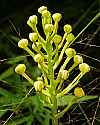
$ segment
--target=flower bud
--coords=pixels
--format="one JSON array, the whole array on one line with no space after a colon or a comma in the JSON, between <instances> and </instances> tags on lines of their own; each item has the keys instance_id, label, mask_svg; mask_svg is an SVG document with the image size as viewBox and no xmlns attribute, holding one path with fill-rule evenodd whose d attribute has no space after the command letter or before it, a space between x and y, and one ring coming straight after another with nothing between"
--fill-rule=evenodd
<instances>
[{"instance_id":1,"label":"flower bud","mask_svg":"<svg viewBox=\"0 0 100 125\"><path fill-rule=\"evenodd\" d=\"M44 61L44 59L42 55L40 54L36 54L34 57L34 61L38 63L40 63Z\"/></svg>"},{"instance_id":2,"label":"flower bud","mask_svg":"<svg viewBox=\"0 0 100 125\"><path fill-rule=\"evenodd\" d=\"M68 78L69 74L70 73L66 70L62 70L61 74L62 72L62 79L66 80Z\"/></svg>"},{"instance_id":3,"label":"flower bud","mask_svg":"<svg viewBox=\"0 0 100 125\"><path fill-rule=\"evenodd\" d=\"M33 42L37 40L38 38L38 34L36 33L29 33L29 39Z\"/></svg>"},{"instance_id":4,"label":"flower bud","mask_svg":"<svg viewBox=\"0 0 100 125\"><path fill-rule=\"evenodd\" d=\"M26 48L28 45L28 40L26 39L22 39L18 42L18 46L21 48Z\"/></svg>"},{"instance_id":5,"label":"flower bud","mask_svg":"<svg viewBox=\"0 0 100 125\"><path fill-rule=\"evenodd\" d=\"M38 11L40 14L45 10L47 10L47 7L45 6L43 6L39 8Z\"/></svg>"},{"instance_id":6,"label":"flower bud","mask_svg":"<svg viewBox=\"0 0 100 125\"><path fill-rule=\"evenodd\" d=\"M37 81L42 81L44 79L41 77L37 77Z\"/></svg>"},{"instance_id":7,"label":"flower bud","mask_svg":"<svg viewBox=\"0 0 100 125\"><path fill-rule=\"evenodd\" d=\"M25 64L20 64L16 66L15 71L16 73L22 75L24 73L25 73L26 68Z\"/></svg>"},{"instance_id":8,"label":"flower bud","mask_svg":"<svg viewBox=\"0 0 100 125\"><path fill-rule=\"evenodd\" d=\"M53 38L52 40L53 40L55 44L59 44L61 42L62 38L61 36L56 34Z\"/></svg>"},{"instance_id":9,"label":"flower bud","mask_svg":"<svg viewBox=\"0 0 100 125\"><path fill-rule=\"evenodd\" d=\"M38 81L34 82L34 84L35 90L40 92L40 90L41 92L44 87L44 83L41 81Z\"/></svg>"},{"instance_id":10,"label":"flower bud","mask_svg":"<svg viewBox=\"0 0 100 125\"><path fill-rule=\"evenodd\" d=\"M70 33L72 30L72 26L68 24L66 24L65 26L64 24L64 29L65 33Z\"/></svg>"},{"instance_id":11,"label":"flower bud","mask_svg":"<svg viewBox=\"0 0 100 125\"><path fill-rule=\"evenodd\" d=\"M29 21L34 24L36 25L37 23L37 16L35 15L33 15L29 17Z\"/></svg>"},{"instance_id":12,"label":"flower bud","mask_svg":"<svg viewBox=\"0 0 100 125\"><path fill-rule=\"evenodd\" d=\"M56 13L52 15L53 20L56 22L56 21L59 22L61 20L62 16L60 13Z\"/></svg>"},{"instance_id":13,"label":"flower bud","mask_svg":"<svg viewBox=\"0 0 100 125\"><path fill-rule=\"evenodd\" d=\"M46 24L45 27L45 31L51 33L53 30L53 25L51 24Z\"/></svg>"},{"instance_id":14,"label":"flower bud","mask_svg":"<svg viewBox=\"0 0 100 125\"><path fill-rule=\"evenodd\" d=\"M83 59L82 56L78 55L75 55L74 58L74 63L79 64L83 63Z\"/></svg>"},{"instance_id":15,"label":"flower bud","mask_svg":"<svg viewBox=\"0 0 100 125\"><path fill-rule=\"evenodd\" d=\"M71 33L67 35L66 40L69 42L73 41L75 38L75 36Z\"/></svg>"},{"instance_id":16,"label":"flower bud","mask_svg":"<svg viewBox=\"0 0 100 125\"><path fill-rule=\"evenodd\" d=\"M37 47L36 46L33 41L32 48L33 50L37 51Z\"/></svg>"},{"instance_id":17,"label":"flower bud","mask_svg":"<svg viewBox=\"0 0 100 125\"><path fill-rule=\"evenodd\" d=\"M84 63L83 63L79 65L79 68L82 73L86 73L90 71L90 68L88 64Z\"/></svg>"},{"instance_id":18,"label":"flower bud","mask_svg":"<svg viewBox=\"0 0 100 125\"><path fill-rule=\"evenodd\" d=\"M42 16L45 17L49 17L51 14L49 11L45 10L43 11L42 12Z\"/></svg>"},{"instance_id":19,"label":"flower bud","mask_svg":"<svg viewBox=\"0 0 100 125\"><path fill-rule=\"evenodd\" d=\"M85 94L82 88L80 87L76 87L74 90L74 95L78 97L86 96L85 95Z\"/></svg>"},{"instance_id":20,"label":"flower bud","mask_svg":"<svg viewBox=\"0 0 100 125\"><path fill-rule=\"evenodd\" d=\"M32 26L32 24L30 20L28 20L27 23L31 28Z\"/></svg>"},{"instance_id":21,"label":"flower bud","mask_svg":"<svg viewBox=\"0 0 100 125\"><path fill-rule=\"evenodd\" d=\"M65 52L68 58L69 57L74 57L76 55L76 51L75 50L71 48L67 48Z\"/></svg>"}]
</instances>

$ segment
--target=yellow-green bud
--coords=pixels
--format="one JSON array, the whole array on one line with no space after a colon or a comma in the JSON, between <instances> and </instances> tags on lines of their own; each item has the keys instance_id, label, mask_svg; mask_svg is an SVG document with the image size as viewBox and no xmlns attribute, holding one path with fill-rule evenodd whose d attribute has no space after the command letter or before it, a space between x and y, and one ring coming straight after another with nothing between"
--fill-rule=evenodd
<instances>
[{"instance_id":1,"label":"yellow-green bud","mask_svg":"<svg viewBox=\"0 0 100 125\"><path fill-rule=\"evenodd\" d=\"M20 64L16 66L15 71L16 73L22 75L24 73L25 73L26 68L25 64Z\"/></svg>"},{"instance_id":2,"label":"yellow-green bud","mask_svg":"<svg viewBox=\"0 0 100 125\"><path fill-rule=\"evenodd\" d=\"M33 42L37 40L38 38L38 34L36 33L29 33L29 39Z\"/></svg>"},{"instance_id":3,"label":"yellow-green bud","mask_svg":"<svg viewBox=\"0 0 100 125\"><path fill-rule=\"evenodd\" d=\"M45 10L47 10L47 7L45 6L43 6L39 8L38 11L40 14Z\"/></svg>"},{"instance_id":4,"label":"yellow-green bud","mask_svg":"<svg viewBox=\"0 0 100 125\"><path fill-rule=\"evenodd\" d=\"M61 74L62 72L62 79L66 80L69 76L69 72L66 70L62 70Z\"/></svg>"},{"instance_id":5,"label":"yellow-green bud","mask_svg":"<svg viewBox=\"0 0 100 125\"><path fill-rule=\"evenodd\" d=\"M38 81L34 82L34 84L35 90L41 92L44 87L44 83L41 81Z\"/></svg>"},{"instance_id":6,"label":"yellow-green bud","mask_svg":"<svg viewBox=\"0 0 100 125\"><path fill-rule=\"evenodd\" d=\"M28 40L26 39L22 39L18 42L18 46L21 48L26 48L28 45Z\"/></svg>"},{"instance_id":7,"label":"yellow-green bud","mask_svg":"<svg viewBox=\"0 0 100 125\"><path fill-rule=\"evenodd\" d=\"M75 38L75 36L71 33L67 35L66 40L69 42L73 41Z\"/></svg>"},{"instance_id":8,"label":"yellow-green bud","mask_svg":"<svg viewBox=\"0 0 100 125\"><path fill-rule=\"evenodd\" d=\"M74 90L74 95L78 97L86 96L85 95L84 90L80 87L76 87Z\"/></svg>"},{"instance_id":9,"label":"yellow-green bud","mask_svg":"<svg viewBox=\"0 0 100 125\"><path fill-rule=\"evenodd\" d=\"M46 24L45 27L45 31L51 33L53 30L53 25L51 24Z\"/></svg>"},{"instance_id":10,"label":"yellow-green bud","mask_svg":"<svg viewBox=\"0 0 100 125\"><path fill-rule=\"evenodd\" d=\"M44 17L48 17L52 14L47 10L44 10L43 12L42 10L42 16Z\"/></svg>"},{"instance_id":11,"label":"yellow-green bud","mask_svg":"<svg viewBox=\"0 0 100 125\"><path fill-rule=\"evenodd\" d=\"M37 81L42 81L43 80L42 77L37 77Z\"/></svg>"},{"instance_id":12,"label":"yellow-green bud","mask_svg":"<svg viewBox=\"0 0 100 125\"><path fill-rule=\"evenodd\" d=\"M38 63L40 63L44 61L44 57L40 54L36 54L34 57L34 61Z\"/></svg>"},{"instance_id":13,"label":"yellow-green bud","mask_svg":"<svg viewBox=\"0 0 100 125\"><path fill-rule=\"evenodd\" d=\"M78 55L75 55L74 58L74 63L78 64L83 63L83 59L82 56Z\"/></svg>"},{"instance_id":14,"label":"yellow-green bud","mask_svg":"<svg viewBox=\"0 0 100 125\"><path fill-rule=\"evenodd\" d=\"M62 16L60 13L56 13L52 15L53 20L56 22L56 21L59 22L61 20Z\"/></svg>"},{"instance_id":15,"label":"yellow-green bud","mask_svg":"<svg viewBox=\"0 0 100 125\"><path fill-rule=\"evenodd\" d=\"M32 24L30 20L28 20L27 23L31 28L32 26Z\"/></svg>"},{"instance_id":16,"label":"yellow-green bud","mask_svg":"<svg viewBox=\"0 0 100 125\"><path fill-rule=\"evenodd\" d=\"M74 57L76 55L76 51L72 48L67 48L65 52L68 58L69 57Z\"/></svg>"},{"instance_id":17,"label":"yellow-green bud","mask_svg":"<svg viewBox=\"0 0 100 125\"><path fill-rule=\"evenodd\" d=\"M88 64L84 63L83 63L79 65L79 68L82 73L86 73L90 71L90 68Z\"/></svg>"},{"instance_id":18,"label":"yellow-green bud","mask_svg":"<svg viewBox=\"0 0 100 125\"><path fill-rule=\"evenodd\" d=\"M68 24L64 25L64 30L66 33L70 33L72 30L72 26Z\"/></svg>"},{"instance_id":19,"label":"yellow-green bud","mask_svg":"<svg viewBox=\"0 0 100 125\"><path fill-rule=\"evenodd\" d=\"M32 48L33 50L37 51L37 47L36 46L33 41Z\"/></svg>"},{"instance_id":20,"label":"yellow-green bud","mask_svg":"<svg viewBox=\"0 0 100 125\"><path fill-rule=\"evenodd\" d=\"M29 21L34 24L36 25L37 23L37 16L35 15L33 15L29 17Z\"/></svg>"},{"instance_id":21,"label":"yellow-green bud","mask_svg":"<svg viewBox=\"0 0 100 125\"><path fill-rule=\"evenodd\" d=\"M56 34L53 38L52 40L53 40L55 44L59 44L61 42L62 38L61 36Z\"/></svg>"}]
</instances>

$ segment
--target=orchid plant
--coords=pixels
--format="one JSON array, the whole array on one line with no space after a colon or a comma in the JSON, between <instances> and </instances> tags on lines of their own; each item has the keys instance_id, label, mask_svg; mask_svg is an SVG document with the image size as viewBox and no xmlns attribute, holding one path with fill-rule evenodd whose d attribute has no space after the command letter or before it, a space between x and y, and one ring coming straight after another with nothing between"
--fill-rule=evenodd
<instances>
[{"instance_id":1,"label":"orchid plant","mask_svg":"<svg viewBox=\"0 0 100 125\"><path fill-rule=\"evenodd\" d=\"M21 39L18 43L18 46L26 51L33 59L38 65L38 67L41 71L41 76L37 77L37 81L33 81L27 74L26 72L26 68L25 64L20 64L16 66L15 71L17 73L27 79L30 84L34 87L37 95L40 96L40 99L44 106L48 107L51 111L52 115L52 125L58 125L58 119L62 117L68 110L73 104L90 99L96 98L98 96L93 96L85 95L84 89L78 86L80 80L86 73L90 71L90 66L87 64L83 62L83 59L81 55L77 54L77 53L74 48L70 48L70 46L79 36L87 27L76 37L73 35L72 30L72 26L68 24L64 25L63 30L64 28L64 35L62 36L57 32L59 27L59 23L62 17L63 16L59 13L55 13L52 15L47 9L47 7L43 6L38 9L38 11L41 15L42 19L42 25L45 36L45 38L42 37L39 32L37 27L37 23L39 23L39 21L36 15L34 15L30 16L27 22L27 23L30 27L32 29L32 33L29 33L29 40L25 38ZM64 86L64 82L68 82L66 81L72 76L73 72L73 70L77 70L78 69L79 70L79 74L66 85L68 86ZM28 46L29 42L30 41L32 48L31 50ZM63 106L64 108L65 109L59 111L59 108ZM69 63L72 62L74 63L72 65L68 68ZM99 15L100 17L100 12L95 18L96 19ZM88 26L95 20L93 19Z\"/></svg>"}]
</instances>

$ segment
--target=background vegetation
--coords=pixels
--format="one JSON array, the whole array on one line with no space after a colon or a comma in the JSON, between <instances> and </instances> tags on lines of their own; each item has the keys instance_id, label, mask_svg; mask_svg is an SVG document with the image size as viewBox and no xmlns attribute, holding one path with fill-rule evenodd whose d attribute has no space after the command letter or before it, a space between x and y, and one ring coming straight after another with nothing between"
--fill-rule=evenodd
<instances>
[{"instance_id":1,"label":"background vegetation","mask_svg":"<svg viewBox=\"0 0 100 125\"><path fill-rule=\"evenodd\" d=\"M60 24L59 32L64 33L62 28L64 24L68 23L73 26L73 32L76 36L87 24L100 10L100 1L98 0L40 0L24 0L20 1L16 0L0 0L0 124L2 125L6 123L7 118L10 118L10 116L13 112L13 115L7 124L8 125L33 125L37 124L44 125L48 125L49 118L51 117L49 109L44 108L35 93L33 88L29 94L29 90L33 87L29 85L26 80L19 76L14 72L14 67L19 63L25 63L29 67L27 73L35 80L37 76L41 73L37 67L37 66L25 52L17 47L17 43L19 39L24 37L28 38L28 34L32 31L29 28L26 23L29 16L35 14L40 15L36 12L38 8L43 5L47 6L49 10L53 13L58 12L62 13L63 19ZM84 89L86 94L95 95L100 96L100 42L100 19L98 19L90 26L72 46L80 53L83 55L84 59L91 67L91 72L86 75L81 81L81 85ZM99 105L100 97L98 99L72 106L74 107L68 111L60 121L64 125L77 125L75 124L84 125L100 125L100 107ZM42 30L39 24L39 27L41 31L42 34Z\"/></svg>"}]
</instances>

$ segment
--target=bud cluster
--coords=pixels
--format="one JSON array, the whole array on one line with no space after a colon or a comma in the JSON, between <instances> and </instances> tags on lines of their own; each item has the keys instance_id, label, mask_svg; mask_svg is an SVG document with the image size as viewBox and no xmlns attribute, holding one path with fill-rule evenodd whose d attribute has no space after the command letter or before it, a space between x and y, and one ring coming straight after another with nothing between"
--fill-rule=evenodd
<instances>
[{"instance_id":1,"label":"bud cluster","mask_svg":"<svg viewBox=\"0 0 100 125\"><path fill-rule=\"evenodd\" d=\"M51 103L53 106L53 99L57 97L62 96L69 93L69 91L75 87L79 82L80 78L86 73L90 71L90 69L89 65L83 62L83 60L82 56L77 54L77 53L74 48L69 48L70 43L75 39L75 37L72 32L72 26L68 24L64 25L63 30L64 28L64 35L62 36L57 33L59 27L59 23L62 17L63 16L59 13L54 13L52 16L51 14L47 9L47 7L43 6L39 8L38 11L41 15L42 19L42 25L45 36L45 38L42 37L39 32L37 28L37 23L39 23L37 16L35 15L30 16L27 22L27 24L31 27L33 32L31 33L29 33L29 40L25 38L21 39L18 43L18 46L28 52L29 55L32 56L33 60L37 63L38 63L38 67L41 70L42 74L39 78L43 77L43 79L37 79L39 80L34 82L25 74L26 67L24 64L20 64L15 68L15 72L21 75L26 78L29 82L33 84L36 91L36 92L40 93L41 92L47 99L47 95L49 95L48 97L50 101L47 103ZM72 72L71 71L76 68L77 67L78 67L80 71L79 75L73 79L71 83L65 88L61 88L61 87L66 79L66 82ZM85 96L84 92L82 88L77 87L74 91L74 95L79 97L84 96ZM72 60L73 60L73 62L72 66L69 67L69 70L67 67L68 63ZM61 63L64 56L65 55L66 57L64 63ZM28 47L28 44L31 44L32 49ZM57 68L57 77L55 74ZM59 65L62 64L61 66ZM60 70L59 68L60 66Z\"/></svg>"}]
</instances>

